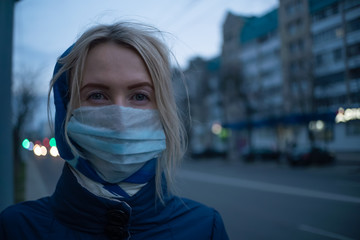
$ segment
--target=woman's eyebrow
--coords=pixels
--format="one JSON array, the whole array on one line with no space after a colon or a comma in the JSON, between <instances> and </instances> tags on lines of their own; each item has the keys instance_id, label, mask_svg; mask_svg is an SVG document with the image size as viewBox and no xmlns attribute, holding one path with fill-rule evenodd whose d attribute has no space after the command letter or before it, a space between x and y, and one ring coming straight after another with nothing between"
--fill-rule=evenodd
<instances>
[{"instance_id":1,"label":"woman's eyebrow","mask_svg":"<svg viewBox=\"0 0 360 240\"><path fill-rule=\"evenodd\" d=\"M81 91L86 88L96 88L105 89L109 89L109 87L107 85L99 83L88 83L81 87L80 91Z\"/></svg>"},{"instance_id":2,"label":"woman's eyebrow","mask_svg":"<svg viewBox=\"0 0 360 240\"><path fill-rule=\"evenodd\" d=\"M152 89L153 89L153 85L151 83L147 82L138 82L140 83L136 83L128 86L128 88L129 90L142 87L146 87L146 86L151 88Z\"/></svg>"}]
</instances>

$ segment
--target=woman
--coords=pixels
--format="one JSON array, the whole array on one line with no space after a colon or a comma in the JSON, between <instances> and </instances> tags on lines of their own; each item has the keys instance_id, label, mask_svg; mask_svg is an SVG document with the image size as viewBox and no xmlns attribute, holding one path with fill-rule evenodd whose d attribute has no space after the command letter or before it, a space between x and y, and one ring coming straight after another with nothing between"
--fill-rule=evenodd
<instances>
[{"instance_id":1,"label":"woman","mask_svg":"<svg viewBox=\"0 0 360 240\"><path fill-rule=\"evenodd\" d=\"M99 25L88 30L62 55L56 64L49 94L53 89L56 112L55 119L55 136L61 157L67 160L53 196L11 206L1 213L0 239L228 239L221 217L217 211L196 202L173 195L171 190L173 171L183 154L185 141L184 132L176 107L171 82L169 51L156 35L160 32L142 25L127 23L119 23L111 25Z\"/></svg>"}]
</instances>

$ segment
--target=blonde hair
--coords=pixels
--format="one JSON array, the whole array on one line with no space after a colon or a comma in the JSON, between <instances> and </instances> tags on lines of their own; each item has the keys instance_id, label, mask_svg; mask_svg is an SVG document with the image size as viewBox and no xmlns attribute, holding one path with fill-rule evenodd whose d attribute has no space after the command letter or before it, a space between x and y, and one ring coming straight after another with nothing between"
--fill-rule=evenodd
<instances>
[{"instance_id":1,"label":"blonde hair","mask_svg":"<svg viewBox=\"0 0 360 240\"><path fill-rule=\"evenodd\" d=\"M74 45L69 54L58 61L63 65L53 77L50 84L49 96L54 85L58 78L65 72L69 73L69 87L70 95L65 122L65 129L75 107L78 106L80 88L83 78L83 71L85 63L89 50L100 43L107 42L112 42L132 48L141 56L146 65L153 83L157 106L166 137L166 149L158 161L156 172L156 192L158 197L163 201L162 180L163 173L168 187L167 191L172 191L172 184L174 180L174 171L181 160L184 154L186 147L186 133L185 128L180 118L179 110L176 104L172 84L172 78L170 59L170 51L160 39L161 32L155 28L143 24L124 22L108 25L99 25L91 28L81 35ZM74 148L65 130L65 138L70 147Z\"/></svg>"}]
</instances>

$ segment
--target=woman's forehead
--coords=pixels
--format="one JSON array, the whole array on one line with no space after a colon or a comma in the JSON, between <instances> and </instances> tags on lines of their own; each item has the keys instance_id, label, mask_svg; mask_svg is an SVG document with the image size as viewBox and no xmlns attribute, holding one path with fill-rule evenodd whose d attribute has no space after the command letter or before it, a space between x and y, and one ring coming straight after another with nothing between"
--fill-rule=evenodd
<instances>
[{"instance_id":1,"label":"woman's forehead","mask_svg":"<svg viewBox=\"0 0 360 240\"><path fill-rule=\"evenodd\" d=\"M125 81L136 82L140 81L152 83L151 78L144 61L136 51L130 48L122 46L118 44L110 42L100 44L90 50L86 59L83 71L83 85L89 82L108 81L120 82Z\"/></svg>"}]
</instances>

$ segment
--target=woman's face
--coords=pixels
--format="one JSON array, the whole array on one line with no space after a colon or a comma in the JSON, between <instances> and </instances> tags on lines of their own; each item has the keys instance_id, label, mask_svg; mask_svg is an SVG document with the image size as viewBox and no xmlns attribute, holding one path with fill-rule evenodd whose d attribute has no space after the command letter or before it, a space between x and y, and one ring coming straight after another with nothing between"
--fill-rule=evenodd
<instances>
[{"instance_id":1,"label":"woman's face","mask_svg":"<svg viewBox=\"0 0 360 240\"><path fill-rule=\"evenodd\" d=\"M141 57L133 50L112 42L106 42L98 45L91 49L86 60L84 68L82 85L80 87L80 106L102 106L115 104L120 106L145 109L156 109L155 94L151 78Z\"/></svg>"}]
</instances>

